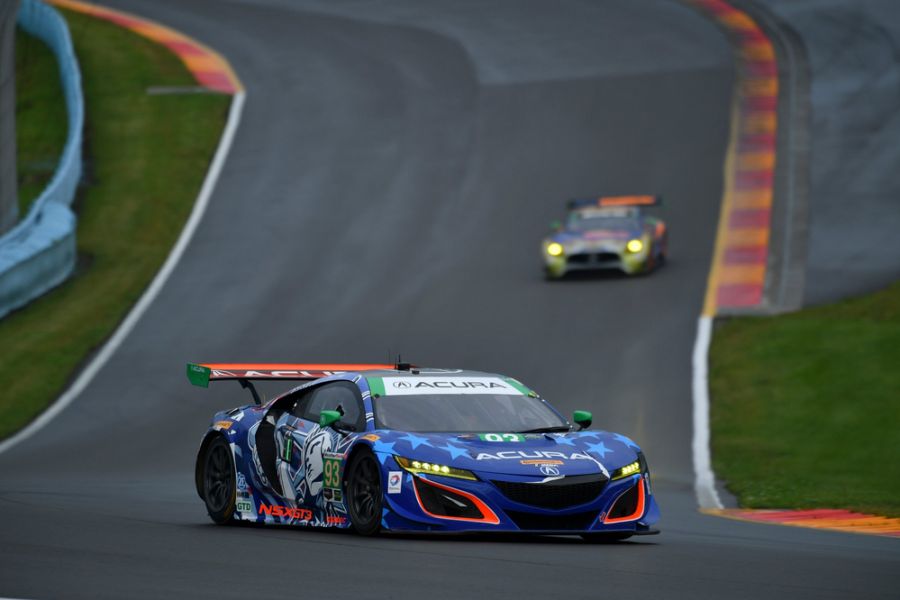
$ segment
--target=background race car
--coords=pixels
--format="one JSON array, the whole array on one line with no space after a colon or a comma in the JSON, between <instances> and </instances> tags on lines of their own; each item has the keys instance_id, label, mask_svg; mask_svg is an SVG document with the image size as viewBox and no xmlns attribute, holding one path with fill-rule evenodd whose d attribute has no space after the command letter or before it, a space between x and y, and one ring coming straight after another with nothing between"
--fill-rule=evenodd
<instances>
[{"instance_id":1,"label":"background race car","mask_svg":"<svg viewBox=\"0 0 900 600\"><path fill-rule=\"evenodd\" d=\"M542 255L544 262L545 273L549 279L557 279L573 271L615 269L630 275L651 271L665 261L667 249L667 228L663 221L644 212L645 207L660 205L660 199L656 196L608 196L599 198L572 200L569 204L569 211L565 224L553 223L555 232L542 242Z\"/></svg>"},{"instance_id":2,"label":"background race car","mask_svg":"<svg viewBox=\"0 0 900 600\"><path fill-rule=\"evenodd\" d=\"M253 379L290 379L311 380L263 404L249 405L216 414L202 441L196 464L196 486L211 518L218 523L245 521L353 529L367 536L381 531L476 532L523 532L579 534L588 539L620 539L657 532L650 528L659 518L646 461L638 446L625 436L602 431L581 431L591 423L590 413L576 410L572 425L535 392L512 378L487 373L381 365L262 365L188 364L188 375L193 384L204 386L215 380L238 380L255 394Z\"/></svg>"}]
</instances>

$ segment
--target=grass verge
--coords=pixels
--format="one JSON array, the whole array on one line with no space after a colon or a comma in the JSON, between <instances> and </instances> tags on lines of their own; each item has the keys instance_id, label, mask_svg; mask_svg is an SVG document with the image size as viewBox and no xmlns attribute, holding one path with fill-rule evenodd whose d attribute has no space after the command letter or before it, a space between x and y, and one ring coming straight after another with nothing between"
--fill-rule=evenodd
<instances>
[{"instance_id":1,"label":"grass verge","mask_svg":"<svg viewBox=\"0 0 900 600\"><path fill-rule=\"evenodd\" d=\"M728 320L716 328L710 356L711 418L714 468L745 508L843 508L895 517L900 516L900 281L884 291L772 318L744 318Z\"/></svg>"},{"instance_id":2,"label":"grass verge","mask_svg":"<svg viewBox=\"0 0 900 600\"><path fill-rule=\"evenodd\" d=\"M79 273L60 287L0 321L0 343L4 359L0 363L0 379L4 391L0 398L0 438L7 437L31 420L58 396L84 359L109 336L152 279L174 243L192 207L221 134L231 97L207 94L147 95L148 86L190 86L196 83L178 59L165 48L111 24L65 10L82 71L86 104L86 173L89 185L82 189L77 203L79 218L78 231Z\"/></svg>"},{"instance_id":3,"label":"grass verge","mask_svg":"<svg viewBox=\"0 0 900 600\"><path fill-rule=\"evenodd\" d=\"M17 159L17 179L19 203L19 218L24 219L31 204L40 194L52 178L63 150L67 135L68 118L56 60L49 47L40 40L17 29L15 43L16 129Z\"/></svg>"}]
</instances>

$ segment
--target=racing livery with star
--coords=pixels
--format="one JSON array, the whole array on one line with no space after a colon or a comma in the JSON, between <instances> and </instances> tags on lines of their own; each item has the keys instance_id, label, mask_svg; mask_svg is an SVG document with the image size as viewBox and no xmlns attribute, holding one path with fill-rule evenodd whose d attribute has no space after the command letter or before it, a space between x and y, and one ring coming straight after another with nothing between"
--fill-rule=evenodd
<instances>
[{"instance_id":1,"label":"racing livery with star","mask_svg":"<svg viewBox=\"0 0 900 600\"><path fill-rule=\"evenodd\" d=\"M196 488L214 522L246 521L324 527L350 528L363 535L394 531L453 532L519 532L577 534L592 540L610 540L651 533L660 514L652 492L647 463L638 445L621 434L589 430L591 414L576 410L573 425L538 394L511 377L471 371L417 368L407 365L188 364L190 382L206 387L210 381L236 380L252 391L256 403L217 413L202 440L196 463ZM262 404L252 382L267 379L302 380L306 382Z\"/></svg>"}]
</instances>

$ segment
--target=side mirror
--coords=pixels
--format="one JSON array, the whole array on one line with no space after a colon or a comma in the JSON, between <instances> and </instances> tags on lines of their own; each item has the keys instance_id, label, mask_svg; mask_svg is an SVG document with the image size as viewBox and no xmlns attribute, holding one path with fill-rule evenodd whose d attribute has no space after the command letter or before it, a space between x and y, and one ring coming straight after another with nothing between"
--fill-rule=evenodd
<instances>
[{"instance_id":1,"label":"side mirror","mask_svg":"<svg viewBox=\"0 0 900 600\"><path fill-rule=\"evenodd\" d=\"M576 410L573 414L573 421L579 426L581 430L587 429L592 423L592 413L588 411Z\"/></svg>"},{"instance_id":2,"label":"side mirror","mask_svg":"<svg viewBox=\"0 0 900 600\"><path fill-rule=\"evenodd\" d=\"M333 424L339 421L342 417L341 413L335 410L323 410L320 414L319 424L323 428Z\"/></svg>"},{"instance_id":3,"label":"side mirror","mask_svg":"<svg viewBox=\"0 0 900 600\"><path fill-rule=\"evenodd\" d=\"M550 227L552 230L557 232L562 230L563 228L562 224L560 221L556 220L550 223Z\"/></svg>"}]
</instances>

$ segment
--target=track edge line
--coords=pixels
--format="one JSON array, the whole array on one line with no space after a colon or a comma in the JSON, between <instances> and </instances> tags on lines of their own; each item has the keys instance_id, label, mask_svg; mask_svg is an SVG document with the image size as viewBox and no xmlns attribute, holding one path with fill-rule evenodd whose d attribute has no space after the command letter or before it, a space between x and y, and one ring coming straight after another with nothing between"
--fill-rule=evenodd
<instances>
[{"instance_id":1,"label":"track edge line","mask_svg":"<svg viewBox=\"0 0 900 600\"><path fill-rule=\"evenodd\" d=\"M711 461L709 413L710 408L708 386L708 354L711 338L712 316L701 315L698 320L697 334L692 356L693 433L692 442L692 453L695 476L695 491L700 509L720 509L724 508L715 486L715 478Z\"/></svg>"}]
</instances>

